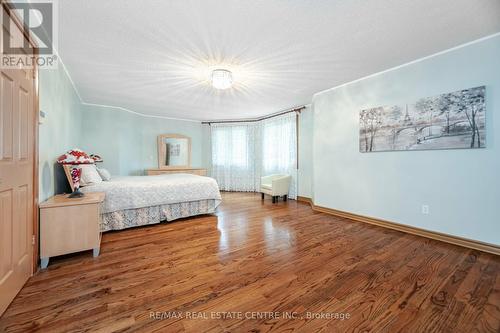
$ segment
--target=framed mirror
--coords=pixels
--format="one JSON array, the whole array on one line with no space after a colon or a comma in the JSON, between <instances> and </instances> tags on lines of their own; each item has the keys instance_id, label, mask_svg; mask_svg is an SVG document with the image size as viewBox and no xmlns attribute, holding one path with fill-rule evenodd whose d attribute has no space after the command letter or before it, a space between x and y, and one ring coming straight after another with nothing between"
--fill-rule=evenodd
<instances>
[{"instance_id":1,"label":"framed mirror","mask_svg":"<svg viewBox=\"0 0 500 333\"><path fill-rule=\"evenodd\" d=\"M178 134L165 134L158 136L158 167L162 169L175 168L190 168L191 160L191 141L190 137Z\"/></svg>"}]
</instances>

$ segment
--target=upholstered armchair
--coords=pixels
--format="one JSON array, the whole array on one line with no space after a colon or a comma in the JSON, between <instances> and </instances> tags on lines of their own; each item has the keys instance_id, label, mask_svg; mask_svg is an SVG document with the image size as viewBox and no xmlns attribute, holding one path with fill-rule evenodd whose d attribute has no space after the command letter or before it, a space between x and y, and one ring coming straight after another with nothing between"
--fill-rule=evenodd
<instances>
[{"instance_id":1,"label":"upholstered armchair","mask_svg":"<svg viewBox=\"0 0 500 333\"><path fill-rule=\"evenodd\" d=\"M265 177L261 177L261 186L260 190L262 197L262 201L264 198L264 194L272 195L272 202L275 203L281 195L283 196L283 200L286 201L288 196L289 188L291 180L291 176L283 174L273 174Z\"/></svg>"}]
</instances>

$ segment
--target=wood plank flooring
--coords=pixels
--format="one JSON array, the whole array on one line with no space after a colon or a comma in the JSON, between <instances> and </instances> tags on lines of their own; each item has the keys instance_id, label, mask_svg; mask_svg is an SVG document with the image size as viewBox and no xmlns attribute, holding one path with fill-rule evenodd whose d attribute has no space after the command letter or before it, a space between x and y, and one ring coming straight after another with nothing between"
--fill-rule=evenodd
<instances>
[{"instance_id":1,"label":"wood plank flooring","mask_svg":"<svg viewBox=\"0 0 500 333\"><path fill-rule=\"evenodd\" d=\"M52 259L48 268L31 278L0 320L0 332L348 332L500 332L500 257L312 211L308 204L291 201L272 204L269 198L262 202L259 194L223 193L223 202L215 216L204 216L151 226L104 234L100 256L94 259L90 252Z\"/></svg>"}]
</instances>

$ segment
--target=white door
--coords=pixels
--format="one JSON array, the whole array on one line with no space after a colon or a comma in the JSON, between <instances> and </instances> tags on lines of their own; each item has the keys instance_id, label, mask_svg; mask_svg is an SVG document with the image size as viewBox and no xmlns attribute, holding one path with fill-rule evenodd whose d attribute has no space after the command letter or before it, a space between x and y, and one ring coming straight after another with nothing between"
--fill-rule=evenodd
<instances>
[{"instance_id":1,"label":"white door","mask_svg":"<svg viewBox=\"0 0 500 333\"><path fill-rule=\"evenodd\" d=\"M33 187L35 156L35 136L34 79L33 70L17 69L0 69L0 316L4 311L31 275L32 271L32 255L33 249L32 242L34 210L33 197ZM15 30L11 27L12 39L24 38L19 29Z\"/></svg>"}]
</instances>

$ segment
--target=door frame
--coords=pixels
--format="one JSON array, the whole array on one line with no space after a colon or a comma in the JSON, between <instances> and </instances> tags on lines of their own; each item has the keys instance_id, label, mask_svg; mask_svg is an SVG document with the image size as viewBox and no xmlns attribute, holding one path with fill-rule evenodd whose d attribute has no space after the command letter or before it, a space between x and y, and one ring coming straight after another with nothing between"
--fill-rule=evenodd
<instances>
[{"instance_id":1,"label":"door frame","mask_svg":"<svg viewBox=\"0 0 500 333\"><path fill-rule=\"evenodd\" d=\"M39 176L39 145L38 147L39 140L38 136L39 132L39 67L35 64L33 71L33 110L34 115L33 120L33 166L33 177L32 192L33 196L32 200L33 208L33 215L32 254L33 255L31 269L31 275L37 272L38 268L39 254ZM38 46L35 40L31 36L29 30L28 31L16 15L11 15L13 7L9 0L1 0L2 8L7 11L12 20L17 26L23 34L24 38L29 42L34 49L34 56L38 56Z\"/></svg>"},{"instance_id":2,"label":"door frame","mask_svg":"<svg viewBox=\"0 0 500 333\"><path fill-rule=\"evenodd\" d=\"M38 271L39 253L39 69L37 65L33 68L33 105L34 111L33 138L33 156L34 154L33 163L33 226L32 243L33 247L32 252L33 256L32 263L32 276ZM38 55L38 49L35 47L35 55Z\"/></svg>"}]
</instances>

